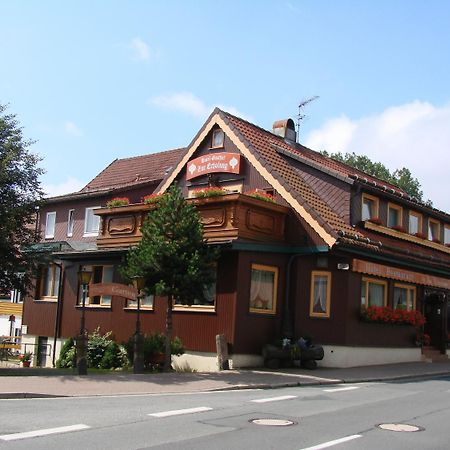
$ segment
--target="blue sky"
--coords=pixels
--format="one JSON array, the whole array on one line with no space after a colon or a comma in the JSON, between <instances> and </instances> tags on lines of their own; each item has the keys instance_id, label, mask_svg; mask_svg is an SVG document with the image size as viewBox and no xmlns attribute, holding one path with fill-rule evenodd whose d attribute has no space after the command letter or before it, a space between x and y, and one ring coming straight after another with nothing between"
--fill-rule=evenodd
<instances>
[{"instance_id":1,"label":"blue sky","mask_svg":"<svg viewBox=\"0 0 450 450\"><path fill-rule=\"evenodd\" d=\"M407 166L421 182L426 198L431 198L437 208L450 212L450 82L450 1L383 1L232 1L32 1L10 2L3 0L0 4L0 40L2 47L0 74L0 103L8 103L24 127L24 136L38 140L32 149L43 157L42 165L47 171L41 182L52 195L78 190L114 159L149 153L188 145L215 105L246 118L268 130L276 119L295 117L300 100L319 95L318 99L308 105L301 131L301 142L317 150L354 151L385 163L391 169Z\"/></svg>"}]
</instances>

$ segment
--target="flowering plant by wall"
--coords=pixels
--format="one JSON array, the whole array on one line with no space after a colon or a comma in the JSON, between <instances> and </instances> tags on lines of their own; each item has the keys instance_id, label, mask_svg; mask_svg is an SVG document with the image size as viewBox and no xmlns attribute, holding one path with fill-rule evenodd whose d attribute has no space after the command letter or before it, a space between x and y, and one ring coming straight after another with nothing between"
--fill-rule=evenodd
<instances>
[{"instance_id":1,"label":"flowering plant by wall","mask_svg":"<svg viewBox=\"0 0 450 450\"><path fill-rule=\"evenodd\" d=\"M23 362L31 361L32 355L32 353L30 352L26 352L23 354L19 355L19 359L22 363Z\"/></svg>"},{"instance_id":2,"label":"flowering plant by wall","mask_svg":"<svg viewBox=\"0 0 450 450\"><path fill-rule=\"evenodd\" d=\"M199 189L193 191L193 194L195 198L205 198L217 196L221 196L229 193L230 192L226 189L218 187L209 187L205 188Z\"/></svg>"},{"instance_id":3,"label":"flowering plant by wall","mask_svg":"<svg viewBox=\"0 0 450 450\"><path fill-rule=\"evenodd\" d=\"M274 196L265 192L261 191L254 190L246 193L244 194L267 202L275 203L275 201Z\"/></svg>"},{"instance_id":4,"label":"flowering plant by wall","mask_svg":"<svg viewBox=\"0 0 450 450\"><path fill-rule=\"evenodd\" d=\"M109 208L113 208L121 206L125 206L129 204L129 199L125 197L116 197L106 203L106 206Z\"/></svg>"},{"instance_id":5,"label":"flowering plant by wall","mask_svg":"<svg viewBox=\"0 0 450 450\"><path fill-rule=\"evenodd\" d=\"M391 324L408 324L416 327L420 327L425 324L426 320L420 311L414 310L396 309L386 306L387 307L370 306L361 310L361 319L367 322Z\"/></svg>"},{"instance_id":6,"label":"flowering plant by wall","mask_svg":"<svg viewBox=\"0 0 450 450\"><path fill-rule=\"evenodd\" d=\"M150 194L145 196L142 198L142 202L145 204L152 204L156 203L162 198L164 194L157 194L153 193L155 194Z\"/></svg>"}]
</instances>

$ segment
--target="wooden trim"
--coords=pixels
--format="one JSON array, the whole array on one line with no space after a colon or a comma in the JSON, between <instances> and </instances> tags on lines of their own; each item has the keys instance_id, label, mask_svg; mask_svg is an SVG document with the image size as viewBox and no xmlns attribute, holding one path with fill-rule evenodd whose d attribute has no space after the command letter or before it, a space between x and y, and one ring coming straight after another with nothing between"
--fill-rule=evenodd
<instances>
[{"instance_id":1,"label":"wooden trim","mask_svg":"<svg viewBox=\"0 0 450 450\"><path fill-rule=\"evenodd\" d=\"M379 198L375 196L363 192L362 194L361 201L361 219L363 220L367 220L375 218L379 218ZM364 207L364 201L365 199L372 200L375 204L375 209L376 211L374 217L369 217L371 218L364 219L362 215Z\"/></svg>"},{"instance_id":2,"label":"wooden trim","mask_svg":"<svg viewBox=\"0 0 450 450\"><path fill-rule=\"evenodd\" d=\"M206 124L204 129L190 147L178 165L158 190L158 193L163 193L169 187L186 164L210 131L214 125L219 125L222 130L250 163L260 174L301 217L302 217L329 247L333 246L337 239L325 230L311 215L292 195L264 166L242 142L220 116L217 112Z\"/></svg>"},{"instance_id":3,"label":"wooden trim","mask_svg":"<svg viewBox=\"0 0 450 450\"><path fill-rule=\"evenodd\" d=\"M277 302L278 284L278 280L279 268L276 266L271 266L253 263L251 264L250 279L250 292L251 290L251 272L253 269L263 271L270 272L274 274L273 297L273 301L272 308L269 310L260 309L260 308L249 307L249 311L252 313L264 314L275 315L277 312ZM249 302L250 300L250 294L249 296Z\"/></svg>"},{"instance_id":4,"label":"wooden trim","mask_svg":"<svg viewBox=\"0 0 450 450\"><path fill-rule=\"evenodd\" d=\"M415 243L423 246L428 247L450 254L450 248L440 243L433 242L426 239L418 238L420 237L415 236L380 225L374 223L369 221L364 221L364 228L371 230L403 240Z\"/></svg>"},{"instance_id":5,"label":"wooden trim","mask_svg":"<svg viewBox=\"0 0 450 450\"><path fill-rule=\"evenodd\" d=\"M387 221L387 223L388 227L392 228L396 226L402 227L403 225L403 209L401 206L394 203L388 202ZM393 225L389 225L389 209L391 209L395 210L399 213L398 222L397 224Z\"/></svg>"},{"instance_id":6,"label":"wooden trim","mask_svg":"<svg viewBox=\"0 0 450 450\"><path fill-rule=\"evenodd\" d=\"M328 318L330 317L331 291L331 283L332 279L331 272L327 271L311 271L310 296L310 306L309 313L310 317ZM314 312L314 303L315 297L314 293L315 283L315 277L326 277L327 281L326 296L326 309L325 313Z\"/></svg>"},{"instance_id":7,"label":"wooden trim","mask_svg":"<svg viewBox=\"0 0 450 450\"><path fill-rule=\"evenodd\" d=\"M365 305L361 304L361 306L368 307L368 303L369 299L368 300L369 285L368 283L376 284L385 286L384 287L383 306L387 306L387 292L388 288L387 281L381 280L377 278L367 277L362 277L362 282L366 282L365 301Z\"/></svg>"},{"instance_id":8,"label":"wooden trim","mask_svg":"<svg viewBox=\"0 0 450 450\"><path fill-rule=\"evenodd\" d=\"M450 289L450 279L447 279L411 271L357 259L353 259L352 264L352 271L376 276L400 281L413 284L417 284L439 288L446 289Z\"/></svg>"}]
</instances>

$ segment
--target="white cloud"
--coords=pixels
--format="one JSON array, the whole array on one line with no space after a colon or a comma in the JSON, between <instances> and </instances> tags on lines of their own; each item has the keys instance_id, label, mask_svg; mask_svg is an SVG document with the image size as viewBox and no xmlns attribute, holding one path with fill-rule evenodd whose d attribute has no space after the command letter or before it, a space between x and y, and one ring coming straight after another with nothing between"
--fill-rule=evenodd
<instances>
[{"instance_id":1,"label":"white cloud","mask_svg":"<svg viewBox=\"0 0 450 450\"><path fill-rule=\"evenodd\" d=\"M330 151L353 152L366 155L371 159L384 163L391 171L398 168L407 167L422 185L425 199L431 199L435 207L450 212L450 180L449 176L450 158L450 103L441 107L437 107L427 102L415 101L403 105L390 107L378 114L353 120L345 116L329 120L321 128L311 131L304 141L305 145L313 149Z\"/></svg>"},{"instance_id":2,"label":"white cloud","mask_svg":"<svg viewBox=\"0 0 450 450\"><path fill-rule=\"evenodd\" d=\"M46 196L49 197L64 195L70 193L77 192L88 183L77 179L71 176L69 176L66 180L61 183L57 184L43 184L42 188L43 188Z\"/></svg>"},{"instance_id":3,"label":"white cloud","mask_svg":"<svg viewBox=\"0 0 450 450\"><path fill-rule=\"evenodd\" d=\"M83 133L82 131L74 122L70 121L66 121L64 125L64 129L66 133L70 134L70 135L78 137L83 135Z\"/></svg>"},{"instance_id":4,"label":"white cloud","mask_svg":"<svg viewBox=\"0 0 450 450\"><path fill-rule=\"evenodd\" d=\"M219 104L211 106L206 104L205 102L190 92L181 92L154 97L148 100L149 104L154 105L160 108L168 110L179 111L204 120L213 110L216 106L223 110L247 120L251 120L250 116L247 116L234 107Z\"/></svg>"},{"instance_id":5,"label":"white cloud","mask_svg":"<svg viewBox=\"0 0 450 450\"><path fill-rule=\"evenodd\" d=\"M150 49L149 45L140 38L136 37L137 38L132 39L130 46L132 50L134 55L134 59L138 60L145 61L149 60L152 55L151 49Z\"/></svg>"}]
</instances>

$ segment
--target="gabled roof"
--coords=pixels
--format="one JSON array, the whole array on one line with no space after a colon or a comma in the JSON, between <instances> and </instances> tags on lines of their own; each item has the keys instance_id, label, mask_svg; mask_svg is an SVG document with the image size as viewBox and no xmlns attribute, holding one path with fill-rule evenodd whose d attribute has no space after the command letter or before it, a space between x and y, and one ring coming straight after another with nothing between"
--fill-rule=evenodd
<instances>
[{"instance_id":1,"label":"gabled roof","mask_svg":"<svg viewBox=\"0 0 450 450\"><path fill-rule=\"evenodd\" d=\"M294 169L276 149L273 144L290 147L283 139L244 120L216 108L192 142L176 168L161 184L157 190L161 192L165 191L192 156L213 126L217 125L221 128L249 162L294 210L301 217L305 220L327 245L332 246L337 240L339 230L362 236L334 212L296 172Z\"/></svg>"},{"instance_id":2,"label":"gabled roof","mask_svg":"<svg viewBox=\"0 0 450 450\"><path fill-rule=\"evenodd\" d=\"M119 159L115 160L101 172L80 191L81 193L105 190L111 188L131 187L140 184L152 182L159 182L177 165L178 161L186 149L184 148L179 148L171 150L141 156Z\"/></svg>"}]
</instances>

